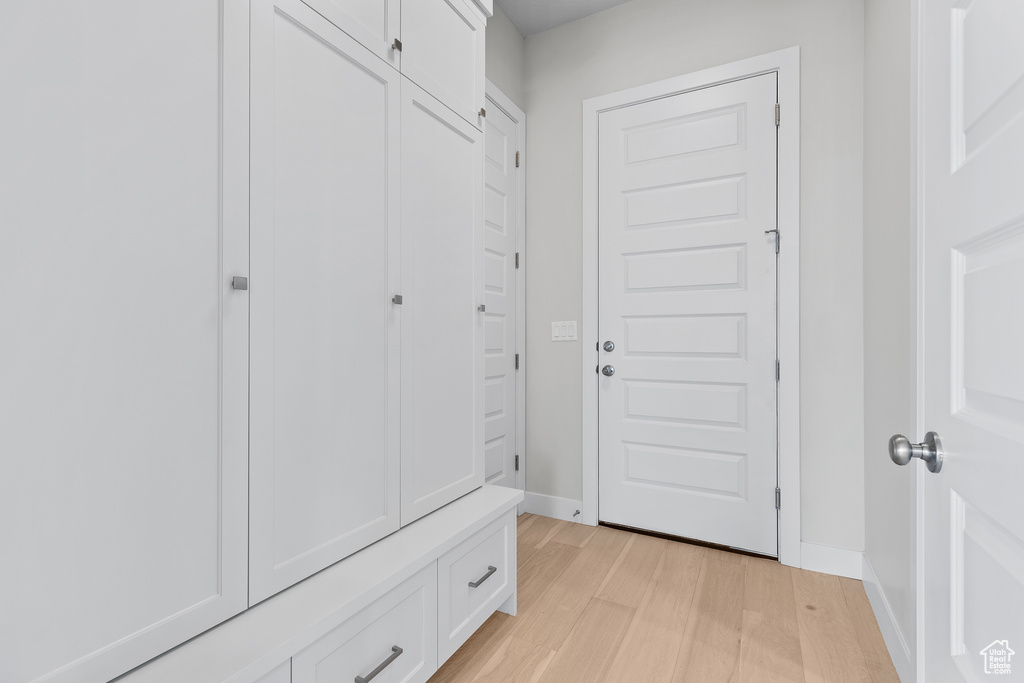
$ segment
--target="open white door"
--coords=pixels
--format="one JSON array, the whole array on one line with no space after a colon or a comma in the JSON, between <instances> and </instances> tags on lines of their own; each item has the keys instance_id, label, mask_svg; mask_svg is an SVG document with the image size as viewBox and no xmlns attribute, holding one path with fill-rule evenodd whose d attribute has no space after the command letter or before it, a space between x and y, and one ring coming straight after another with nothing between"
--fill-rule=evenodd
<instances>
[{"instance_id":1,"label":"open white door","mask_svg":"<svg viewBox=\"0 0 1024 683\"><path fill-rule=\"evenodd\" d=\"M484 215L483 262L485 306L484 325L484 427L485 483L513 488L525 488L525 480L520 469L520 449L525 441L523 437L524 399L520 365L522 321L521 311L525 292L521 279L520 256L523 234L524 184L520 166L520 151L524 138L525 115L492 84L487 82L487 115L484 126Z\"/></svg>"},{"instance_id":2,"label":"open white door","mask_svg":"<svg viewBox=\"0 0 1024 683\"><path fill-rule=\"evenodd\" d=\"M919 341L924 371L919 387L924 428L938 433L946 456L937 474L923 470L924 614L923 670L918 679L930 683L985 680L997 673L1003 681L1024 679L1024 442L1024 117L1024 3L1006 0L919 2L921 47L919 108L923 229Z\"/></svg>"}]
</instances>

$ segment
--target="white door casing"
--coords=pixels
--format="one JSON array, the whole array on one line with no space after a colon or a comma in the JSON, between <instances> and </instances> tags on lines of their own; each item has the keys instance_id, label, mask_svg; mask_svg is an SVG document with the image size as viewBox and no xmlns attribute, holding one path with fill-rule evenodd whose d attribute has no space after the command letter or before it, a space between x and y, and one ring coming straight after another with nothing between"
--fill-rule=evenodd
<instances>
[{"instance_id":1,"label":"white door casing","mask_svg":"<svg viewBox=\"0 0 1024 683\"><path fill-rule=\"evenodd\" d=\"M399 291L399 185L400 75L299 0L254 0L252 22L252 261L251 282L250 603L255 603L398 529L400 492L399 353L399 312L390 298Z\"/></svg>"},{"instance_id":2,"label":"white door casing","mask_svg":"<svg viewBox=\"0 0 1024 683\"><path fill-rule=\"evenodd\" d=\"M166 8L157 22L148 3L5 5L0 10L0 54L7 65L2 78L10 103L0 109L0 221L4 238L0 254L0 540L5 558L0 596L0 681L107 681L246 608L248 294L231 288L231 277L248 275L248 3L188 1Z\"/></svg>"},{"instance_id":3,"label":"white door casing","mask_svg":"<svg viewBox=\"0 0 1024 683\"><path fill-rule=\"evenodd\" d=\"M483 158L482 133L403 76L402 85L401 233L402 249L401 436L401 521L405 525L483 484L483 336L482 235Z\"/></svg>"},{"instance_id":4,"label":"white door casing","mask_svg":"<svg viewBox=\"0 0 1024 683\"><path fill-rule=\"evenodd\" d=\"M918 3L918 55L919 229L918 394L920 430L937 431L946 453L942 468L935 475L915 460L910 464L920 469L919 575L924 574L918 605L923 640L918 643L919 680L933 683L987 680L985 648L1004 644L1020 653L1008 661L1013 671L1000 680L1024 680L1024 501L1024 359L1021 353L1024 324L1024 128L1024 5L996 0L950 1ZM925 433L907 436L920 442Z\"/></svg>"},{"instance_id":5,"label":"white door casing","mask_svg":"<svg viewBox=\"0 0 1024 683\"><path fill-rule=\"evenodd\" d=\"M523 482L515 465L519 446L519 424L524 417L519 408L521 390L519 380L524 371L521 367L519 338L521 291L519 256L523 183L518 161L521 119L517 120L492 99L501 96L490 91L488 95L488 114L484 127L485 162L484 167L484 241L483 264L486 313L484 319L484 433L485 483L521 489Z\"/></svg>"},{"instance_id":6,"label":"white door casing","mask_svg":"<svg viewBox=\"0 0 1024 683\"><path fill-rule=\"evenodd\" d=\"M776 555L776 242L774 232L776 217L776 74L767 74L605 112L600 117L599 199L600 259L600 416L601 520Z\"/></svg>"},{"instance_id":7,"label":"white door casing","mask_svg":"<svg viewBox=\"0 0 1024 683\"><path fill-rule=\"evenodd\" d=\"M585 371L582 376L583 482L580 522L596 525L599 511L598 406L600 376L590 372L600 361L598 319L598 184L599 120L604 112L771 72L778 75L778 98L781 108L778 130L778 224L781 234L781 249L778 259L778 356L782 367L778 387L778 479L781 490L781 506L778 512L778 550L780 562L793 566L801 565L800 518L800 458L799 215L800 48L793 47L583 101L584 148L583 153L583 297L581 357Z\"/></svg>"}]
</instances>

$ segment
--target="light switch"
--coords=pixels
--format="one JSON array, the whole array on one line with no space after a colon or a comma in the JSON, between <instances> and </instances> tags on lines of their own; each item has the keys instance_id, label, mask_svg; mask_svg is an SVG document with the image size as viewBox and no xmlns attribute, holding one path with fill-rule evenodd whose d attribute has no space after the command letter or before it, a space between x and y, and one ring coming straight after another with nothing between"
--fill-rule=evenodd
<instances>
[{"instance_id":1,"label":"light switch","mask_svg":"<svg viewBox=\"0 0 1024 683\"><path fill-rule=\"evenodd\" d=\"M561 321L559 322L552 322L552 329L551 340L556 342L569 341L577 341L577 321Z\"/></svg>"}]
</instances>

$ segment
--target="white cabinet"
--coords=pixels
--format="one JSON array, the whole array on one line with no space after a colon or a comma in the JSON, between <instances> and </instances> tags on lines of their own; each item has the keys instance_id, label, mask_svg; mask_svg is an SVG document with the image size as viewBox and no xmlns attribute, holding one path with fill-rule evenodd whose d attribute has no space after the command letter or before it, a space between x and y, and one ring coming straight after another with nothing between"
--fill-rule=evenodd
<instances>
[{"instance_id":1,"label":"white cabinet","mask_svg":"<svg viewBox=\"0 0 1024 683\"><path fill-rule=\"evenodd\" d=\"M402 307L402 525L407 524L483 484L482 337L483 313L477 309L483 303L482 278L482 134L406 78L402 86L402 284L405 301Z\"/></svg>"},{"instance_id":2,"label":"white cabinet","mask_svg":"<svg viewBox=\"0 0 1024 683\"><path fill-rule=\"evenodd\" d=\"M467 121L481 129L483 121L478 112L485 106L485 24L478 13L463 0L405 0L402 7L402 73L436 97Z\"/></svg>"},{"instance_id":3,"label":"white cabinet","mask_svg":"<svg viewBox=\"0 0 1024 683\"><path fill-rule=\"evenodd\" d=\"M515 510L510 510L501 518L448 552L438 560L438 652L441 662L446 660L516 591L516 521Z\"/></svg>"},{"instance_id":4,"label":"white cabinet","mask_svg":"<svg viewBox=\"0 0 1024 683\"><path fill-rule=\"evenodd\" d=\"M142 3L0 9L0 59L14 68L5 91L18 106L0 108L2 247L0 256L0 520L0 547L9 560L0 593L0 680L110 680L255 605L266 634L285 631L301 617L275 610L269 597L346 558L361 577L416 570L453 547L433 544L392 564L397 546L420 547L414 530L366 572L365 554L410 524L482 485L482 195L483 17L462 0L333 0L181 0L170 12ZM274 641L247 650L276 661L251 663L253 677L291 678ZM229 668L221 640L196 637L201 675ZM337 598L337 584L311 597L310 581L295 587L311 613ZM467 524L492 512L469 504ZM399 55L390 47L397 36L414 43ZM401 75L407 64L419 85Z\"/></svg>"},{"instance_id":5,"label":"white cabinet","mask_svg":"<svg viewBox=\"0 0 1024 683\"><path fill-rule=\"evenodd\" d=\"M400 66L401 52L395 44L395 40L400 38L401 0L303 0L309 5L376 55L397 68Z\"/></svg>"},{"instance_id":6,"label":"white cabinet","mask_svg":"<svg viewBox=\"0 0 1024 683\"><path fill-rule=\"evenodd\" d=\"M390 302L399 285L399 75L298 0L257 0L253 1L252 64L250 467L251 504L250 543L250 603L255 603L399 529L399 308Z\"/></svg>"},{"instance_id":7,"label":"white cabinet","mask_svg":"<svg viewBox=\"0 0 1024 683\"><path fill-rule=\"evenodd\" d=\"M0 11L0 48L7 104L0 108L0 231L0 521L0 551L4 555L0 600L0 681L106 681L244 610L246 602L248 298L245 292L231 290L231 276L248 274L247 3L185 0L156 13L150 3L5 4Z\"/></svg>"},{"instance_id":8,"label":"white cabinet","mask_svg":"<svg viewBox=\"0 0 1024 683\"><path fill-rule=\"evenodd\" d=\"M292 658L292 683L331 683L372 678L383 683L424 683L437 669L436 615L437 609L436 580L436 564L431 564L306 649Z\"/></svg>"},{"instance_id":9,"label":"white cabinet","mask_svg":"<svg viewBox=\"0 0 1024 683\"><path fill-rule=\"evenodd\" d=\"M383 59L477 128L482 128L483 122L480 112L485 106L485 16L490 16L488 9L472 4L472 0L302 0L307 4Z\"/></svg>"}]
</instances>

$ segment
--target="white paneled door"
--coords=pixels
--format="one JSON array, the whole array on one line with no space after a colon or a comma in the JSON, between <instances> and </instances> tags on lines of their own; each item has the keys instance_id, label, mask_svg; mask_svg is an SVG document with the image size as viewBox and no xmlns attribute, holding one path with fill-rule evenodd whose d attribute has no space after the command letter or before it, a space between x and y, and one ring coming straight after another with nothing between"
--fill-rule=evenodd
<instances>
[{"instance_id":1,"label":"white paneled door","mask_svg":"<svg viewBox=\"0 0 1024 683\"><path fill-rule=\"evenodd\" d=\"M250 601L257 602L399 528L399 309L390 299L399 288L399 184L400 75L299 0L255 0L252 4L252 148L251 295Z\"/></svg>"},{"instance_id":2,"label":"white paneled door","mask_svg":"<svg viewBox=\"0 0 1024 683\"><path fill-rule=\"evenodd\" d=\"M517 236L520 186L517 165L517 123L494 104L485 122L484 247L483 260L486 313L484 319L484 430L485 482L513 488L517 487L516 458L517 436Z\"/></svg>"},{"instance_id":3,"label":"white paneled door","mask_svg":"<svg viewBox=\"0 0 1024 683\"><path fill-rule=\"evenodd\" d=\"M919 388L924 430L937 432L946 455L938 474L915 462L924 480L923 528L925 593L923 602L924 668L919 679L934 683L989 680L1024 681L1024 428L1024 144L1024 4L994 0L957 1L919 2L922 18L920 80L923 234L920 341L924 375ZM918 442L925 434L907 435Z\"/></svg>"},{"instance_id":4,"label":"white paneled door","mask_svg":"<svg viewBox=\"0 0 1024 683\"><path fill-rule=\"evenodd\" d=\"M248 275L248 38L248 3L184 0L167 6L156 21L151 2L0 4L0 56L5 103L0 111L0 527L0 681L107 681L225 620L246 607L248 294L231 288L232 277Z\"/></svg>"},{"instance_id":5,"label":"white paneled door","mask_svg":"<svg viewBox=\"0 0 1024 683\"><path fill-rule=\"evenodd\" d=\"M599 372L600 520L775 555L777 551L776 239L776 194L776 74L768 74L600 113L599 187L600 365L592 371Z\"/></svg>"}]
</instances>

